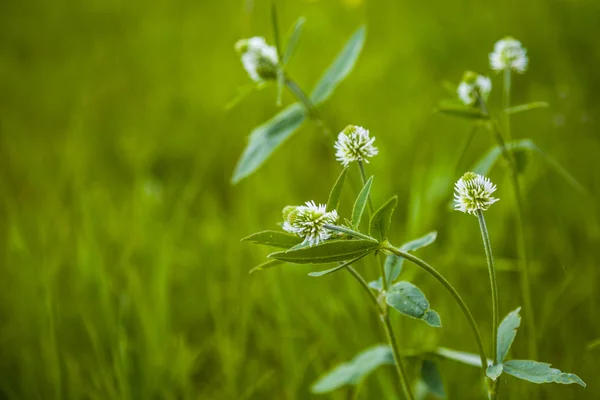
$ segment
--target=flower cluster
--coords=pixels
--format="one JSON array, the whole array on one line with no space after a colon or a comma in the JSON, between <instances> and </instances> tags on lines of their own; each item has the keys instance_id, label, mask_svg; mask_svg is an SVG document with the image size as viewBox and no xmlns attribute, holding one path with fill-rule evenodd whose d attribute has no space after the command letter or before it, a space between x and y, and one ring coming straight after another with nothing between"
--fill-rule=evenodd
<instances>
[{"instance_id":1,"label":"flower cluster","mask_svg":"<svg viewBox=\"0 0 600 400\"><path fill-rule=\"evenodd\" d=\"M243 65L251 79L257 83L276 79L280 71L279 64L279 60L276 48L268 45L263 37L251 37L253 38L239 40L235 46L236 51L241 55L241 60Z\"/></svg>"},{"instance_id":2,"label":"flower cluster","mask_svg":"<svg viewBox=\"0 0 600 400\"><path fill-rule=\"evenodd\" d=\"M487 177L471 172L467 172L461 177L455 185L455 209L467 213L474 214L479 210L486 211L490 205L500 200L491 196L496 191L496 187Z\"/></svg>"},{"instance_id":3,"label":"flower cluster","mask_svg":"<svg viewBox=\"0 0 600 400\"><path fill-rule=\"evenodd\" d=\"M370 138L369 131L361 127L352 125L348 125L338 136L337 140L334 146L336 150L336 159L341 162L344 167L346 167L354 161L364 161L368 163L368 159L378 154L378 150L373 144L375 137Z\"/></svg>"},{"instance_id":4,"label":"flower cluster","mask_svg":"<svg viewBox=\"0 0 600 400\"><path fill-rule=\"evenodd\" d=\"M288 206L283 209L283 214L284 222L282 227L287 232L295 234L304 239L304 243L311 245L315 245L330 238L335 233L325 228L325 224L334 224L338 219L338 215L336 209L327 213L326 205L322 204L317 205L312 201L308 201L302 206Z\"/></svg>"},{"instance_id":5,"label":"flower cluster","mask_svg":"<svg viewBox=\"0 0 600 400\"><path fill-rule=\"evenodd\" d=\"M487 77L475 73L471 71L466 71L462 80L458 87L457 91L459 99L466 105L474 105L480 95L486 101L492 87L491 80Z\"/></svg>"},{"instance_id":6,"label":"flower cluster","mask_svg":"<svg viewBox=\"0 0 600 400\"><path fill-rule=\"evenodd\" d=\"M511 69L519 73L523 73L526 71L528 64L528 58L526 49L522 46L521 42L511 37L507 37L495 43L493 52L489 54L489 59L491 68L496 71L501 71L507 69Z\"/></svg>"}]
</instances>

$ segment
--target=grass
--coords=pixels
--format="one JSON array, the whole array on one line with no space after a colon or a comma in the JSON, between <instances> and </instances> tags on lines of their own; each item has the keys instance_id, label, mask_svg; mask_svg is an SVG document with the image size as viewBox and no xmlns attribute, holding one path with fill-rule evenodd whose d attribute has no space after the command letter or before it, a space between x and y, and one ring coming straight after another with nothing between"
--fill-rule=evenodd
<instances>
[{"instance_id":1,"label":"grass","mask_svg":"<svg viewBox=\"0 0 600 400\"><path fill-rule=\"evenodd\" d=\"M268 1L178 2L25 2L0 3L0 399L310 399L309 386L321 373L385 338L367 300L348 275L336 274L319 279L307 277L310 266L288 266L251 275L246 272L262 260L266 252L239 242L240 237L278 223L282 206L311 200L324 201L340 169L333 158L331 146L314 125L307 124L256 174L233 188L228 182L249 130L275 113L275 90L259 92L226 114L223 107L247 81L232 46L239 37L269 34ZM437 1L428 7L392 2L384 4L346 0L337 2L281 2L282 28L301 15L307 16L306 31L290 70L304 88L313 84L349 34L362 22L368 22L367 44L356 69L321 110L325 119L337 131L349 123L367 126L376 137L381 153L368 167L376 176L372 194L377 205L396 192L400 200L390 237L398 244L434 229L440 232L436 244L420 253L456 285L480 322L489 316L487 273L476 221L449 211L452 184L477 158L470 157L455 174L458 145L470 128L465 122L431 115L437 100L444 96L443 81L458 81L466 68L485 72L487 53L496 39L512 33L530 49L531 69L526 75L513 77L513 104L536 100L548 101L551 107L512 117L513 137L529 137L585 184L594 200L600 198L600 178L594 161L600 151L597 130L600 49L596 42L600 6L593 1L466 5ZM531 159L523 179L532 263L533 289L540 358L581 376L588 388L557 385L534 386L513 379L503 384L501 398L528 398L536 390L546 399L600 398L600 387L594 379L600 347L598 268L600 229L595 202L575 192L538 159ZM392 319L403 349L438 344L475 352L459 311L439 285L415 268L407 267L404 275L422 288L448 327L436 332L416 320ZM486 214L499 270L502 315L520 305L509 178L498 168L492 175L502 201ZM476 396L479 370L443 362L442 367L450 399ZM362 384L358 398L393 398L396 383L392 368L380 369ZM471 155L483 154L493 143L483 131L475 137ZM517 338L512 356L526 358L526 341L523 332ZM492 109L500 106L500 78L494 78ZM349 214L352 198L344 197L341 212ZM349 398L345 389L330 396L334 399ZM480 325L484 339L490 337L488 323ZM377 275L359 264L370 278Z\"/></svg>"}]
</instances>

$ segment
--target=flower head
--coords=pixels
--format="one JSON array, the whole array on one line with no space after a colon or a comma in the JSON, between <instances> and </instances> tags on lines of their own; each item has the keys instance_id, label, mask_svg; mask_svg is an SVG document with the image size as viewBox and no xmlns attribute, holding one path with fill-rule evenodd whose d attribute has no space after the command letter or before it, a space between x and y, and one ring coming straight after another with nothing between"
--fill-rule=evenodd
<instances>
[{"instance_id":1,"label":"flower head","mask_svg":"<svg viewBox=\"0 0 600 400\"><path fill-rule=\"evenodd\" d=\"M276 48L268 45L263 37L251 37L253 38L239 40L235 46L236 51L241 55L241 60L244 67L252 80L258 83L269 80L276 79L280 71L279 64L279 60Z\"/></svg>"},{"instance_id":2,"label":"flower head","mask_svg":"<svg viewBox=\"0 0 600 400\"><path fill-rule=\"evenodd\" d=\"M455 185L455 209L466 213L475 214L478 210L485 211L489 208L489 206L499 200L490 196L496 191L496 187L487 177L471 172L467 172L461 177Z\"/></svg>"},{"instance_id":3,"label":"flower head","mask_svg":"<svg viewBox=\"0 0 600 400\"><path fill-rule=\"evenodd\" d=\"M485 76L479 75L471 71L466 71L462 80L458 87L457 91L459 99L466 105L471 105L475 104L479 94L485 100L487 99L492 87L491 80Z\"/></svg>"},{"instance_id":4,"label":"flower head","mask_svg":"<svg viewBox=\"0 0 600 400\"><path fill-rule=\"evenodd\" d=\"M364 161L368 163L368 158L378 154L378 149L373 144L375 137L369 137L369 131L361 127L352 125L348 125L338 136L338 138L334 146L336 150L336 159L342 163L344 167L348 166L352 161Z\"/></svg>"},{"instance_id":5,"label":"flower head","mask_svg":"<svg viewBox=\"0 0 600 400\"><path fill-rule=\"evenodd\" d=\"M496 42L493 52L489 54L490 65L493 70L500 71L507 69L512 69L519 73L523 73L526 71L528 64L528 58L526 49L522 46L521 42L511 37L505 37L505 38Z\"/></svg>"},{"instance_id":6,"label":"flower head","mask_svg":"<svg viewBox=\"0 0 600 400\"><path fill-rule=\"evenodd\" d=\"M282 227L286 231L297 235L304 239L303 243L307 243L311 246L317 244L330 238L334 233L326 228L324 224L334 224L338 219L338 215L336 209L327 213L326 205L322 204L317 205L312 201L308 201L302 206L288 206L283 209L283 214L284 222Z\"/></svg>"}]
</instances>

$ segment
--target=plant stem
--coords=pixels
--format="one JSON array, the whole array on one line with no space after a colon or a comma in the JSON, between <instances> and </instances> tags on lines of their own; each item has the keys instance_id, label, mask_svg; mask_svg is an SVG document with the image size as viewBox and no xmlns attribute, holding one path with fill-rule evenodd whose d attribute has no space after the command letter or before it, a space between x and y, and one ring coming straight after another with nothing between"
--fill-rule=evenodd
<instances>
[{"instance_id":1,"label":"plant stem","mask_svg":"<svg viewBox=\"0 0 600 400\"><path fill-rule=\"evenodd\" d=\"M510 105L511 76L511 69L509 68L504 69L503 101L503 107L505 119L506 132L508 140L511 142L512 138L510 126L510 118L508 112Z\"/></svg>"},{"instance_id":2,"label":"plant stem","mask_svg":"<svg viewBox=\"0 0 600 400\"><path fill-rule=\"evenodd\" d=\"M405 259L422 268L442 284L456 301L467 320L475 338L479 353L481 362L483 375L486 376L486 371L488 364L480 333L476 323L469 309L464 301L457 291L449 282L446 278L433 267L424 261L411 254L398 249L390 245L384 245L383 249Z\"/></svg>"},{"instance_id":3,"label":"plant stem","mask_svg":"<svg viewBox=\"0 0 600 400\"><path fill-rule=\"evenodd\" d=\"M345 267L351 274L361 285L369 295L374 304L378 311L379 313L380 311L380 307L379 302L377 298L373 292L369 287L367 282L364 279L352 266Z\"/></svg>"},{"instance_id":4,"label":"plant stem","mask_svg":"<svg viewBox=\"0 0 600 400\"><path fill-rule=\"evenodd\" d=\"M537 338L531 293L529 261L525 236L524 209L516 165L514 160L504 141L500 128L496 120L491 121L492 127L491 132L500 149L509 169L512 187L516 206L517 238L517 251L519 256L521 269L520 274L520 282L521 294L524 305L523 309L527 326L527 331L529 357L534 360L537 359L537 347L536 338ZM479 95L479 102L482 112L491 118L485 101ZM506 100L505 109L506 119L508 121L509 117L506 111L508 104L508 100ZM510 87L510 77L508 84ZM504 96L508 99L508 95Z\"/></svg>"},{"instance_id":5,"label":"plant stem","mask_svg":"<svg viewBox=\"0 0 600 400\"><path fill-rule=\"evenodd\" d=\"M360 159L358 162L361 178L363 186L367 183L366 174L363 163ZM373 208L370 193L368 196L368 203L370 215L374 214L373 213Z\"/></svg>"},{"instance_id":6,"label":"plant stem","mask_svg":"<svg viewBox=\"0 0 600 400\"><path fill-rule=\"evenodd\" d=\"M303 104L308 113L309 117L315 121L315 122L323 132L323 133L331 139L334 140L331 132L324 122L318 110L307 95L304 92L292 79L285 75L284 81L286 86L295 97L299 101Z\"/></svg>"}]
</instances>

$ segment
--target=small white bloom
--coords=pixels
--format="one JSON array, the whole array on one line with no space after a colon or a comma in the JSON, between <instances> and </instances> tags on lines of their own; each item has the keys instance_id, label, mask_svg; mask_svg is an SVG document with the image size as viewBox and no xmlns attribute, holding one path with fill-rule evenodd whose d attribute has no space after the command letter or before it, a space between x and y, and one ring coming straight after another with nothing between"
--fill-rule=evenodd
<instances>
[{"instance_id":1,"label":"small white bloom","mask_svg":"<svg viewBox=\"0 0 600 400\"><path fill-rule=\"evenodd\" d=\"M268 80L276 79L279 72L279 61L276 47L268 45L263 37L251 37L253 38L239 40L234 47L241 55L241 60L244 67L252 80L258 83Z\"/></svg>"},{"instance_id":2,"label":"small white bloom","mask_svg":"<svg viewBox=\"0 0 600 400\"><path fill-rule=\"evenodd\" d=\"M521 42L511 37L507 37L496 42L493 52L489 54L489 59L491 68L496 71L501 71L507 69L512 69L519 73L523 73L526 71L528 64L528 58L526 49L522 46Z\"/></svg>"},{"instance_id":3,"label":"small white bloom","mask_svg":"<svg viewBox=\"0 0 600 400\"><path fill-rule=\"evenodd\" d=\"M466 213L475 214L477 210L486 211L490 205L500 200L491 196L496 191L496 187L487 177L471 172L467 172L461 177L455 185L455 209Z\"/></svg>"},{"instance_id":4,"label":"small white bloom","mask_svg":"<svg viewBox=\"0 0 600 400\"><path fill-rule=\"evenodd\" d=\"M304 243L308 243L310 246L318 244L330 238L334 233L323 226L326 224L334 224L338 219L338 215L336 209L327 213L326 205L322 204L317 205L312 201L308 201L302 206L289 206L284 208L283 212L284 222L282 227L286 231L297 235L304 239Z\"/></svg>"},{"instance_id":5,"label":"small white bloom","mask_svg":"<svg viewBox=\"0 0 600 400\"><path fill-rule=\"evenodd\" d=\"M458 87L457 91L459 99L466 105L471 105L475 104L479 94L486 100L492 88L491 80L487 77L475 73L471 71L466 71L462 80Z\"/></svg>"},{"instance_id":6,"label":"small white bloom","mask_svg":"<svg viewBox=\"0 0 600 400\"><path fill-rule=\"evenodd\" d=\"M368 158L378 154L378 149L373 144L375 137L369 137L369 131L359 126L349 125L338 135L338 138L334 146L336 150L336 159L342 163L344 167L348 166L352 161L364 161L368 163Z\"/></svg>"}]
</instances>

